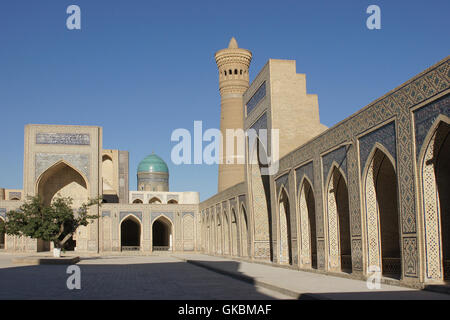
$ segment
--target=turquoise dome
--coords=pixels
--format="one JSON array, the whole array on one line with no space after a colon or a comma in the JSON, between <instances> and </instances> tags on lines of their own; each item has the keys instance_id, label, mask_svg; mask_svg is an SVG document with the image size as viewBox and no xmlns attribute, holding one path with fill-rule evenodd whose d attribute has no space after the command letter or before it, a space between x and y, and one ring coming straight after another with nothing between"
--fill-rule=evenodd
<instances>
[{"instance_id":1,"label":"turquoise dome","mask_svg":"<svg viewBox=\"0 0 450 320\"><path fill-rule=\"evenodd\" d=\"M167 165L162 158L154 154L151 154L143 159L139 164L138 167L138 173L143 172L153 172L168 173L168 169Z\"/></svg>"}]
</instances>

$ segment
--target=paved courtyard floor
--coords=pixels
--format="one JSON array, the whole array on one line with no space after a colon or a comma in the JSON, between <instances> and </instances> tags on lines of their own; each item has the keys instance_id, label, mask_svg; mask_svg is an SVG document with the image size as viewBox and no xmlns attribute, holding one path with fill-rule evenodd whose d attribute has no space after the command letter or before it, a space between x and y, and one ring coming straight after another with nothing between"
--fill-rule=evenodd
<instances>
[{"instance_id":1,"label":"paved courtyard floor","mask_svg":"<svg viewBox=\"0 0 450 320\"><path fill-rule=\"evenodd\" d=\"M67 266L50 265L30 266L15 266L10 260L19 256L0 252L0 299L159 299L206 300L291 299L295 298L320 299L429 299L437 300L450 299L450 295L381 284L380 290L369 290L364 281L355 280L280 268L264 265L198 254L183 255L179 254L155 256L85 256L78 264L81 271L81 290L69 290L65 284L70 275L66 273Z\"/></svg>"},{"instance_id":2,"label":"paved courtyard floor","mask_svg":"<svg viewBox=\"0 0 450 320\"><path fill-rule=\"evenodd\" d=\"M236 300L255 299L286 299L291 298L278 292L255 286L179 260L169 256L115 256L85 257L77 264L81 271L81 290L69 290L66 285L69 276L66 272L68 266L49 265L29 266L19 266L12 264L11 259L19 255L10 255L1 253L0 258L0 299L171 299L193 300L230 299Z\"/></svg>"}]
</instances>

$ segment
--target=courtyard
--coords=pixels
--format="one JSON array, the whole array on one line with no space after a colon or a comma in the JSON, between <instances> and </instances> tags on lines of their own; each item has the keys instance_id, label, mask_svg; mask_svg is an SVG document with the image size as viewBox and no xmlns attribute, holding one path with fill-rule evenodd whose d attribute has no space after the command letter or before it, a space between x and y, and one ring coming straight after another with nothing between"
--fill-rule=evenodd
<instances>
[{"instance_id":1,"label":"courtyard","mask_svg":"<svg viewBox=\"0 0 450 320\"><path fill-rule=\"evenodd\" d=\"M78 265L81 271L81 289L68 290L66 283L70 275L66 273L68 266L60 265L14 265L11 260L24 255L0 253L0 299L146 299L169 300L261 300L284 299L401 299L412 300L416 299L449 300L450 295L384 284L377 290L370 290L363 281L301 271L198 254L136 255L118 255L82 256Z\"/></svg>"}]
</instances>

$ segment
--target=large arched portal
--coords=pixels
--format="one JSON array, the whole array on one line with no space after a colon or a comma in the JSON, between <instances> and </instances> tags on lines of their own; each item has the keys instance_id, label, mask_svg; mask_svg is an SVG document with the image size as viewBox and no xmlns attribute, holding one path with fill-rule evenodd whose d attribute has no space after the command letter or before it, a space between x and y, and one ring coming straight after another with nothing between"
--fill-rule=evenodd
<instances>
[{"instance_id":1,"label":"large arched portal","mask_svg":"<svg viewBox=\"0 0 450 320\"><path fill-rule=\"evenodd\" d=\"M279 198L279 260L279 264L292 264L291 236L289 202L289 200L285 189L282 188Z\"/></svg>"},{"instance_id":2,"label":"large arched portal","mask_svg":"<svg viewBox=\"0 0 450 320\"><path fill-rule=\"evenodd\" d=\"M3 218L0 217L0 250L5 249L5 233L1 230L3 230L4 222Z\"/></svg>"},{"instance_id":3,"label":"large arched portal","mask_svg":"<svg viewBox=\"0 0 450 320\"><path fill-rule=\"evenodd\" d=\"M41 198L45 205L49 205L56 196L59 195L63 197L72 197L74 209L80 207L88 198L88 193L87 182L81 174L71 166L63 162L59 162L48 169L41 175L38 181L37 192Z\"/></svg>"},{"instance_id":4,"label":"large arched portal","mask_svg":"<svg viewBox=\"0 0 450 320\"><path fill-rule=\"evenodd\" d=\"M140 249L141 228L140 223L137 219L132 216L130 216L121 222L121 251L139 251Z\"/></svg>"},{"instance_id":5,"label":"large arched portal","mask_svg":"<svg viewBox=\"0 0 450 320\"><path fill-rule=\"evenodd\" d=\"M301 241L301 250L300 254L301 260L300 262L302 266L317 269L317 246L316 227L315 206L315 202L313 190L307 179L304 179L300 190L299 205L300 219L299 219L301 234L300 233Z\"/></svg>"},{"instance_id":6,"label":"large arched portal","mask_svg":"<svg viewBox=\"0 0 450 320\"><path fill-rule=\"evenodd\" d=\"M339 265L341 271L348 272L348 273L352 272L351 247L349 209L348 192L347 185L343 175L339 169L335 167L330 178L328 188L328 220L330 253L329 258L329 266L331 270L339 270Z\"/></svg>"},{"instance_id":7,"label":"large arched portal","mask_svg":"<svg viewBox=\"0 0 450 320\"><path fill-rule=\"evenodd\" d=\"M153 251L167 251L171 250L172 246L172 224L168 219L164 217L159 217L153 224L152 228L152 232L153 242L152 240L153 247Z\"/></svg>"},{"instance_id":8,"label":"large arched portal","mask_svg":"<svg viewBox=\"0 0 450 320\"><path fill-rule=\"evenodd\" d=\"M447 118L435 124L430 131L430 135L422 153L420 164L421 172L422 207L424 226L425 231L423 235L425 258L425 281L446 281L450 280L450 172L450 119Z\"/></svg>"},{"instance_id":9,"label":"large arched portal","mask_svg":"<svg viewBox=\"0 0 450 320\"><path fill-rule=\"evenodd\" d=\"M69 164L63 161L62 161L55 164L42 173L38 180L37 187L37 193L45 205L49 205L57 196L66 197L70 197L72 200L72 207L76 209L80 208L82 204L87 202L89 193L87 181L81 173L75 169ZM76 233L65 243L65 250L74 250L76 247ZM47 242L43 242L42 246L42 250L49 250L51 245ZM62 234L60 239L64 238L66 234Z\"/></svg>"},{"instance_id":10,"label":"large arched portal","mask_svg":"<svg viewBox=\"0 0 450 320\"><path fill-rule=\"evenodd\" d=\"M383 275L390 277L399 278L401 275L401 261L400 238L398 206L397 193L397 180L395 170L392 162L386 153L377 148L374 151L367 173L365 186L367 213L367 231L369 239L369 271L375 267L380 267L379 262L381 259L381 270ZM382 257L377 257L380 252Z\"/></svg>"}]
</instances>

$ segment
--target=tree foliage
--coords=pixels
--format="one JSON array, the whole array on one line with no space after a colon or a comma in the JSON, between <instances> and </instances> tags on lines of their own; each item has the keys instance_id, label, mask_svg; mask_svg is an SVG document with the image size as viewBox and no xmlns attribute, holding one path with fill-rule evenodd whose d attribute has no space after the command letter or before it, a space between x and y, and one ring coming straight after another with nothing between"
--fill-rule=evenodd
<instances>
[{"instance_id":1,"label":"tree foliage","mask_svg":"<svg viewBox=\"0 0 450 320\"><path fill-rule=\"evenodd\" d=\"M87 203L83 203L80 208L74 210L72 206L73 199L69 197L62 197L57 195L50 205L45 205L39 196L29 197L19 209L7 212L6 217L6 222L0 225L0 231L9 235L24 236L53 242L56 248L64 248L64 244L68 241L80 226L87 226L91 220L99 218L97 215L89 215L89 208L94 205L100 205L100 199L90 199Z\"/></svg>"}]
</instances>

